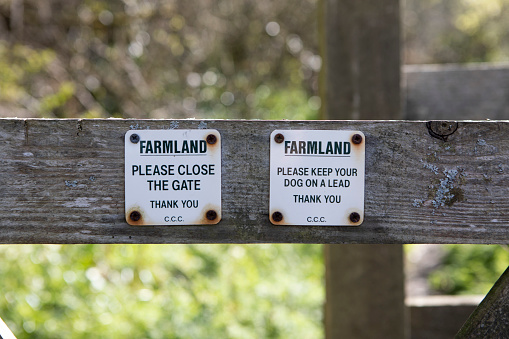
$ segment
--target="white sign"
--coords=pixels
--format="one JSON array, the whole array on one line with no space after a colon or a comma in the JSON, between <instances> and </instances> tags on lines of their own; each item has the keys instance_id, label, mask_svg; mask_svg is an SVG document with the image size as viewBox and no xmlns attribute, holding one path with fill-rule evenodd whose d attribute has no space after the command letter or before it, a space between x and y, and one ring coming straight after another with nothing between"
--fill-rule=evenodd
<instances>
[{"instance_id":1,"label":"white sign","mask_svg":"<svg viewBox=\"0 0 509 339\"><path fill-rule=\"evenodd\" d=\"M187 130L130 130L125 135L125 217L127 222L132 225L184 225L217 224L221 218L221 139L218 131L209 129Z\"/></svg>"},{"instance_id":2,"label":"white sign","mask_svg":"<svg viewBox=\"0 0 509 339\"><path fill-rule=\"evenodd\" d=\"M314 130L276 130L271 134L270 157L270 221L276 225L353 226L360 225L364 218L365 144L365 137L363 133L358 131Z\"/></svg>"}]
</instances>

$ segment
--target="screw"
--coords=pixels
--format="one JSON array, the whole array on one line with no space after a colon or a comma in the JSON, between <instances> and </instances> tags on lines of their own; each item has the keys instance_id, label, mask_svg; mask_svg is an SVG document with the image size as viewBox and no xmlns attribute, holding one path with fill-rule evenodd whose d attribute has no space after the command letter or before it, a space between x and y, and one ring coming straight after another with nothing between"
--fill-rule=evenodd
<instances>
[{"instance_id":1,"label":"screw","mask_svg":"<svg viewBox=\"0 0 509 339\"><path fill-rule=\"evenodd\" d=\"M277 211L273 213L272 216L273 221L278 222L282 221L283 219L283 214L280 212Z\"/></svg>"},{"instance_id":2,"label":"screw","mask_svg":"<svg viewBox=\"0 0 509 339\"><path fill-rule=\"evenodd\" d=\"M130 219L135 222L140 220L141 218L141 213L137 211L132 211L130 215Z\"/></svg>"},{"instance_id":3,"label":"screw","mask_svg":"<svg viewBox=\"0 0 509 339\"><path fill-rule=\"evenodd\" d=\"M208 135L207 135L206 139L207 143L212 145L216 143L217 142L217 138L214 134L210 134Z\"/></svg>"},{"instance_id":4,"label":"screw","mask_svg":"<svg viewBox=\"0 0 509 339\"><path fill-rule=\"evenodd\" d=\"M358 144L362 143L363 139L363 137L359 134L354 134L352 137L352 141L354 144Z\"/></svg>"},{"instance_id":5,"label":"screw","mask_svg":"<svg viewBox=\"0 0 509 339\"><path fill-rule=\"evenodd\" d=\"M208 210L206 213L206 218L211 221L215 220L217 218L217 214L216 211L212 210Z\"/></svg>"},{"instance_id":6,"label":"screw","mask_svg":"<svg viewBox=\"0 0 509 339\"><path fill-rule=\"evenodd\" d=\"M282 143L284 141L284 137L283 134L279 133L275 135L274 138L275 142L278 143Z\"/></svg>"},{"instance_id":7,"label":"screw","mask_svg":"<svg viewBox=\"0 0 509 339\"><path fill-rule=\"evenodd\" d=\"M131 134L130 139L131 142L136 144L137 143L140 141L140 138L138 134Z\"/></svg>"},{"instance_id":8,"label":"screw","mask_svg":"<svg viewBox=\"0 0 509 339\"><path fill-rule=\"evenodd\" d=\"M356 223L360 221L360 217L361 218L359 213L355 212L354 212L350 214L349 218L352 223Z\"/></svg>"}]
</instances>

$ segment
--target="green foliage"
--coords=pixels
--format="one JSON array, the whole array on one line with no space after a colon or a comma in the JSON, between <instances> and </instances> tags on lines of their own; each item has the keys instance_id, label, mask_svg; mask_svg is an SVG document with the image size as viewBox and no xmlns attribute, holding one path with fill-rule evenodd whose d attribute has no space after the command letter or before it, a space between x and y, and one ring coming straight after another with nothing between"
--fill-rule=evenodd
<instances>
[{"instance_id":1,"label":"green foliage","mask_svg":"<svg viewBox=\"0 0 509 339\"><path fill-rule=\"evenodd\" d=\"M405 47L406 63L416 64L423 63L454 63L477 62L508 61L509 48L509 0L452 0L448 1L426 0L407 0L404 9Z\"/></svg>"},{"instance_id":2,"label":"green foliage","mask_svg":"<svg viewBox=\"0 0 509 339\"><path fill-rule=\"evenodd\" d=\"M249 115L252 119L275 120L287 119L298 120L303 120L318 119L318 114L321 103L319 97L315 96L309 97L304 90L297 88L279 88L275 86L271 88L266 85L260 85L255 91L246 98L247 102L229 107L224 105L219 104L211 108L210 118L227 118L231 117L231 112L236 110L241 111L246 104L249 108Z\"/></svg>"},{"instance_id":3,"label":"green foliage","mask_svg":"<svg viewBox=\"0 0 509 339\"><path fill-rule=\"evenodd\" d=\"M54 60L55 56L53 52L49 50L36 50L27 46L16 44L12 46L0 40L0 101L15 102L23 103L23 101L29 93L31 82L36 76L43 75L47 69L50 63Z\"/></svg>"},{"instance_id":4,"label":"green foliage","mask_svg":"<svg viewBox=\"0 0 509 339\"><path fill-rule=\"evenodd\" d=\"M24 0L19 8L0 0L0 15L8 25L0 27L0 105L16 116L75 118L125 117L132 118L201 118L309 119L317 117L320 103L317 93L317 77L321 64L316 45L314 8L316 0L304 0L297 2L262 0L164 1ZM89 337L176 338L316 338L322 336L323 274L321 245L264 245L250 246L228 245L172 246L37 246L0 246L0 273L2 280L0 295L0 315L19 338ZM16 14L24 16L16 25Z\"/></svg>"},{"instance_id":5,"label":"green foliage","mask_svg":"<svg viewBox=\"0 0 509 339\"><path fill-rule=\"evenodd\" d=\"M48 113L56 110L60 107L64 106L67 101L73 96L75 92L75 88L73 82L65 82L61 84L60 83L60 87L56 93L47 96L42 99L40 103L40 109L42 113Z\"/></svg>"},{"instance_id":6,"label":"green foliage","mask_svg":"<svg viewBox=\"0 0 509 339\"><path fill-rule=\"evenodd\" d=\"M22 35L15 30L6 30L0 41L6 52L16 46L40 54L51 52L53 56L51 67L35 58L26 58L26 62L8 59L0 67L0 75L9 71L9 64L20 68L24 75L8 74L4 77L24 77L25 81L21 85L18 78L9 80L10 95L0 96L0 104L24 110L36 117L69 117L184 118L252 118L273 119L274 116L292 118L295 111L299 119L316 116L317 77L321 64L317 51L314 9L316 0L302 0L296 5L289 1L276 2L268 0L221 0L190 2L185 0L165 1L161 0L147 1L56 0L47 3L34 0L25 0L20 15L24 16ZM256 92L261 85L270 89L270 102L256 104ZM284 111L272 112L282 106L272 102L289 95L295 98ZM0 1L0 16L9 21L16 13ZM40 75L31 73L31 69L38 67ZM30 105L19 97L29 97Z\"/></svg>"},{"instance_id":7,"label":"green foliage","mask_svg":"<svg viewBox=\"0 0 509 339\"><path fill-rule=\"evenodd\" d=\"M432 273L429 278L431 287L440 293L447 294L486 294L496 281L509 265L509 252L507 246L469 245L446 245L446 255L443 260L442 266Z\"/></svg>"},{"instance_id":8,"label":"green foliage","mask_svg":"<svg viewBox=\"0 0 509 339\"><path fill-rule=\"evenodd\" d=\"M317 76L322 64L317 52L315 0L287 1L255 0L171 1L23 0L23 35L8 26L16 8L0 0L0 15L7 25L0 27L0 105L12 112L23 111L35 117L84 117L181 118L314 119L318 117ZM0 246L0 315L19 338L90 337L125 338L322 338L323 264L320 245L276 245L116 246L96 245L36 246ZM433 63L507 60L509 49L509 0L407 0L404 7L405 53L407 63ZM442 293L485 293L509 263L508 254L500 247L474 246L448 246L444 266L430 276L433 288Z\"/></svg>"},{"instance_id":9,"label":"green foliage","mask_svg":"<svg viewBox=\"0 0 509 339\"><path fill-rule=\"evenodd\" d=\"M2 278L0 297L0 315L18 338L88 338L92 337L125 338L315 338L322 337L323 269L321 246L311 245L60 245L4 246L0 246L0 274Z\"/></svg>"}]
</instances>

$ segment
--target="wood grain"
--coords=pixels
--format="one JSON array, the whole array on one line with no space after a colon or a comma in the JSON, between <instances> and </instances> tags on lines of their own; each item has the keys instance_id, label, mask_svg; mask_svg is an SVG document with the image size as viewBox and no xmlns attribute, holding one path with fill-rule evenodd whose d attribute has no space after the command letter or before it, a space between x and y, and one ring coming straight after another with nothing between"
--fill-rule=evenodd
<instances>
[{"instance_id":1,"label":"wood grain","mask_svg":"<svg viewBox=\"0 0 509 339\"><path fill-rule=\"evenodd\" d=\"M400 62L400 0L381 1L323 0L318 3L321 38L321 54L324 60L320 75L321 79L322 118L330 120L354 120L401 119ZM336 338L386 338L401 339L406 338L407 326L404 296L403 247L399 245L328 245L324 246L326 298L324 309L325 337L329 339Z\"/></svg>"},{"instance_id":2,"label":"wood grain","mask_svg":"<svg viewBox=\"0 0 509 339\"><path fill-rule=\"evenodd\" d=\"M387 115L399 117L401 96L400 89L400 74L401 70L400 55L400 0L375 1L377 0L362 1L322 0L319 6L319 26L321 34L321 53L324 67L321 72L321 96L323 104L324 115L334 119L364 119L368 116L372 119L388 119Z\"/></svg>"},{"instance_id":3,"label":"wood grain","mask_svg":"<svg viewBox=\"0 0 509 339\"><path fill-rule=\"evenodd\" d=\"M509 123L503 121L459 122L457 130L444 141L431 136L425 122L382 121L307 121L149 120L72 120L0 119L1 170L0 178L3 207L0 211L0 243L297 243L484 243L509 243L509 203L507 196L509 181ZM139 227L129 226L124 219L123 135L130 129L204 128L218 129L222 136L222 207L222 221L216 226L169 226ZM269 188L269 135L273 129L338 129L361 130L366 136L366 166L365 221L360 227L273 226L268 220Z\"/></svg>"}]
</instances>

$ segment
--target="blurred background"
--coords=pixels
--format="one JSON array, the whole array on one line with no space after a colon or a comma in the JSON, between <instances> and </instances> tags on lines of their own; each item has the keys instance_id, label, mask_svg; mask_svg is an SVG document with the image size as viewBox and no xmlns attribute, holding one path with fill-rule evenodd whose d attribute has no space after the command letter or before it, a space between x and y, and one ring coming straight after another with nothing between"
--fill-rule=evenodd
<instances>
[{"instance_id":1,"label":"blurred background","mask_svg":"<svg viewBox=\"0 0 509 339\"><path fill-rule=\"evenodd\" d=\"M0 116L27 118L172 118L319 119L321 106L318 78L322 63L318 50L316 0L165 0L82 1L72 0L0 0ZM233 338L323 338L324 267L322 245L1 245L0 250L0 316L19 338L91 337L182 338L226 337ZM509 0L402 0L404 64L509 62ZM407 245L407 295L442 294L485 294L509 264L509 252L505 246L450 245L444 246Z\"/></svg>"}]
</instances>

